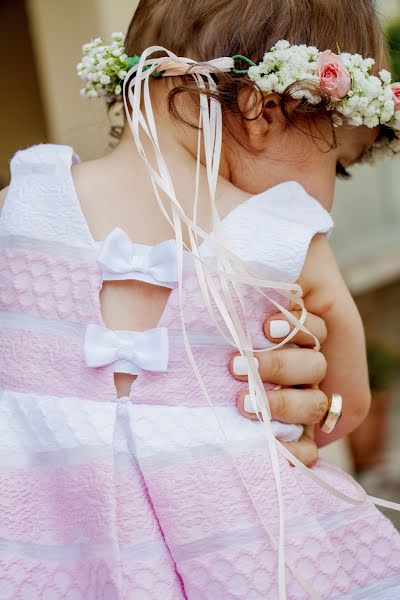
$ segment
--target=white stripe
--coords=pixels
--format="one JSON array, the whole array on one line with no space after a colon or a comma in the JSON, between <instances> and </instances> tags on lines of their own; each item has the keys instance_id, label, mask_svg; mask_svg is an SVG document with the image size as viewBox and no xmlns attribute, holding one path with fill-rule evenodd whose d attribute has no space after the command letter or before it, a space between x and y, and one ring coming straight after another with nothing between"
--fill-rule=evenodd
<instances>
[{"instance_id":1,"label":"white stripe","mask_svg":"<svg viewBox=\"0 0 400 600\"><path fill-rule=\"evenodd\" d=\"M35 332L39 331L56 335L64 335L83 338L85 329L85 325L80 323L52 318L42 317L23 312L3 310L0 310L0 325L19 330L29 330Z\"/></svg>"},{"instance_id":2,"label":"white stripe","mask_svg":"<svg viewBox=\"0 0 400 600\"><path fill-rule=\"evenodd\" d=\"M138 560L154 560L155 557L170 556L167 548L163 540L157 541L151 541L138 544L134 544L121 548L111 542L100 544L79 544L46 545L31 543L18 542L10 540L4 538L0 538L0 556L9 554L26 557L49 562L66 562L85 561L92 560L96 558L107 559L107 557L122 557L131 561Z\"/></svg>"},{"instance_id":3,"label":"white stripe","mask_svg":"<svg viewBox=\"0 0 400 600\"><path fill-rule=\"evenodd\" d=\"M92 456L93 448L114 448L116 453L126 451L125 441L128 436L133 438L136 451L141 459L151 458L151 464L158 465L168 457L169 461L174 455L179 463L191 457L193 449L209 452L211 447L217 448L222 439L212 410L208 407L164 406L133 403L123 397L117 402L100 402L71 397L63 398L18 392L5 388L0 388L1 397L0 406L0 448L3 464L44 464L48 461L76 461L74 451L81 449L84 462ZM262 444L262 429L259 422L243 419L235 407L222 406L216 408L237 451ZM116 420L122 410L124 423L124 434L115 434ZM61 453L57 455L45 456L55 452Z\"/></svg>"},{"instance_id":4,"label":"white stripe","mask_svg":"<svg viewBox=\"0 0 400 600\"><path fill-rule=\"evenodd\" d=\"M0 310L0 325L20 330L42 331L54 334L60 334L80 337L83 341L87 324L70 321L44 317L17 311ZM194 346L202 346L232 348L223 336L216 334L210 334L195 330L188 331L189 339ZM170 341L180 346L184 347L183 336L180 330L169 328L169 337ZM268 348L273 346L268 339L259 337L257 340L256 348Z\"/></svg>"},{"instance_id":5,"label":"white stripe","mask_svg":"<svg viewBox=\"0 0 400 600\"><path fill-rule=\"evenodd\" d=\"M54 241L33 238L20 235L0 235L0 248L11 249L18 249L45 254L51 257L71 259L74 259L80 262L94 263L88 266L93 266L97 268L96 258L97 252L95 248L71 246Z\"/></svg>"},{"instance_id":6,"label":"white stripe","mask_svg":"<svg viewBox=\"0 0 400 600\"><path fill-rule=\"evenodd\" d=\"M139 404L135 402L129 409L130 428L134 436L138 459L150 458L154 465L164 461L166 455L172 456L176 454L180 461L185 460L184 456L189 456L194 448L205 446L217 446L225 442L215 418L215 412L224 425L225 432L230 444L231 451L235 452L235 448L241 449L242 445L247 448L257 445L263 445L264 436L262 424L258 421L253 421L242 417L235 406L217 406L213 409L208 406L199 407L179 406L164 406ZM287 425L272 421L272 428L277 435L283 431L297 440L302 433L296 425Z\"/></svg>"},{"instance_id":7,"label":"white stripe","mask_svg":"<svg viewBox=\"0 0 400 600\"><path fill-rule=\"evenodd\" d=\"M28 457L33 453L49 453L60 450L66 450L70 452L83 447L99 447L112 445L116 408L117 404L109 402L99 402L70 397L63 398L18 392L3 388L0 391L1 396L0 407L0 451L4 456L4 462L11 453L21 456L21 460L28 460L22 456Z\"/></svg>"}]
</instances>

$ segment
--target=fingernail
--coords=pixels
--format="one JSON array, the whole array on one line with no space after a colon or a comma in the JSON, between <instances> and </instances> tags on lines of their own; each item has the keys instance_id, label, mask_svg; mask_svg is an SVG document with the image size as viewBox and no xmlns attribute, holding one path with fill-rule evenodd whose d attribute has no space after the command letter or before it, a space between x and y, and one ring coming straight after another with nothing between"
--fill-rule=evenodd
<instances>
[{"instance_id":1,"label":"fingernail","mask_svg":"<svg viewBox=\"0 0 400 600\"><path fill-rule=\"evenodd\" d=\"M273 338L283 338L287 336L290 332L290 325L287 321L281 320L272 320L270 323L270 336Z\"/></svg>"},{"instance_id":2,"label":"fingernail","mask_svg":"<svg viewBox=\"0 0 400 600\"><path fill-rule=\"evenodd\" d=\"M248 374L248 365L246 357L240 356L236 356L233 360L232 367L234 374L238 376L247 376ZM259 365L259 361L255 356L254 358L257 368L258 370Z\"/></svg>"},{"instance_id":3,"label":"fingernail","mask_svg":"<svg viewBox=\"0 0 400 600\"><path fill-rule=\"evenodd\" d=\"M245 395L243 401L243 405L244 411L252 414L256 414L254 410L254 405L250 395Z\"/></svg>"}]
</instances>

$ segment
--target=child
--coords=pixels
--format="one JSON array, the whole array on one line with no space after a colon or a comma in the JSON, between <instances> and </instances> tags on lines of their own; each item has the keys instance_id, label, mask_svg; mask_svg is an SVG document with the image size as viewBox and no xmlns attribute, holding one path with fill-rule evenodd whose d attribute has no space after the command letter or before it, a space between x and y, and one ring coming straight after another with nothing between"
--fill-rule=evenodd
<instances>
[{"instance_id":1,"label":"child","mask_svg":"<svg viewBox=\"0 0 400 600\"><path fill-rule=\"evenodd\" d=\"M395 132L400 129L398 88L390 86L379 25L369 0L322 2L202 0L142 0L125 39L116 34L110 49L97 40L88 46L79 70L86 82L85 95L102 95L110 102L124 98L127 120L118 148L100 160L81 164L69 147L46 145L23 150L12 161L12 178L0 219L4 282L2 290L2 485L2 594L4 598L160 599L398 598L400 594L400 537L346 475L321 461L309 471L275 437L290 443L300 437L303 427L271 421L263 373L271 348L261 330L262 321L279 308L287 318L290 302L301 310L291 335L280 332L276 340L289 343L295 331L307 332L301 290L308 309L325 320L329 334L323 349L329 372L314 396L323 405L326 393L345 400L340 435L352 430L367 413L369 398L363 334L359 317L325 239L333 225L330 213L336 172L378 152L394 153L400 149ZM245 410L255 421L241 419L233 403L240 392ZM334 424L341 412L332 406L327 414ZM226 368L235 348L231 366L239 380L232 379ZM248 379L248 394L239 381Z\"/></svg>"}]
</instances>

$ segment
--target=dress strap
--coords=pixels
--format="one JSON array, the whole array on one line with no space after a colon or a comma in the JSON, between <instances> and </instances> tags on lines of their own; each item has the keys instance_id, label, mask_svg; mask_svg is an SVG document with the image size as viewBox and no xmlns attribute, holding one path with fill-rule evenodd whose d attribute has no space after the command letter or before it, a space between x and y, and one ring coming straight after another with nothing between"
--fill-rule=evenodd
<instances>
[{"instance_id":1,"label":"dress strap","mask_svg":"<svg viewBox=\"0 0 400 600\"><path fill-rule=\"evenodd\" d=\"M158 327L141 332L125 331L115 331L92 323L86 327L83 353L87 367L97 368L112 364L114 372L136 375L143 370L158 372L165 372L168 366L169 354L169 346L168 329L164 327Z\"/></svg>"},{"instance_id":2,"label":"dress strap","mask_svg":"<svg viewBox=\"0 0 400 600\"><path fill-rule=\"evenodd\" d=\"M11 180L4 207L0 219L2 235L11 235L49 242L61 243L67 246L84 247L92 246L93 242L78 200L71 173L71 166L75 163L79 162L79 158L70 146L50 144L41 144L17 152L11 160Z\"/></svg>"},{"instance_id":3,"label":"dress strap","mask_svg":"<svg viewBox=\"0 0 400 600\"><path fill-rule=\"evenodd\" d=\"M138 244L131 241L127 234L121 228L115 228L103 242L97 244L98 249L97 262L102 272L103 280L138 280L165 287L172 288L177 286L178 277L176 244L175 240L167 240L154 246Z\"/></svg>"}]
</instances>

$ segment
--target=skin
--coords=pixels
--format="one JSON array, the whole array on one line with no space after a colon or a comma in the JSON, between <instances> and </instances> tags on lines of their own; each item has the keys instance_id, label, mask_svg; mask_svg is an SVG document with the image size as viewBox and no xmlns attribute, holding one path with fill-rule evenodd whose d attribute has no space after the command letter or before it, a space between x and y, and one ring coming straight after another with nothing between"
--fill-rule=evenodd
<instances>
[{"instance_id":1,"label":"skin","mask_svg":"<svg viewBox=\"0 0 400 600\"><path fill-rule=\"evenodd\" d=\"M248 198L289 179L297 181L329 210L333 201L337 164L347 167L354 163L376 137L377 131L361 127L336 129L337 147L333 148L323 140L332 138L331 128L326 121L311 126L311 132L322 139L319 143L285 122L276 97L270 96L266 107L259 118L244 123L242 133L256 153L246 151L232 140L223 146L218 184L217 203L221 218ZM126 127L119 145L107 155L99 159L82 163L73 167L73 178L82 209L94 239L101 241L115 227L123 227L129 236L138 243L153 244L171 238L171 229L159 210L145 166ZM272 417L287 422L307 425L303 439L287 446L296 457L309 466L317 460L318 450L314 438L314 428L326 411L326 396L317 387L327 374L327 362L323 355L310 349L310 340L300 332L292 342L304 347L282 349L262 355L260 365L262 380L286 386L285 392L278 391L269 393ZM191 215L197 148L197 131L173 121L167 110L168 85L164 80L152 81L152 96L161 147L174 181L180 202L187 213ZM104 282L100 296L104 321L110 329L139 330L155 327L168 300L169 290L139 282L124 282ZM202 159L198 213L198 224L207 231L211 230L205 168ZM306 325L323 345L327 335L324 320L310 313ZM116 374L115 381L118 397L128 394L135 377L125 374ZM250 117L260 113L260 106L254 106L251 97L244 92L240 101ZM198 117L189 100L181 99L181 107L195 123ZM238 407L244 416L249 417L243 410L244 388L238 399ZM264 325L265 335L269 338L269 320ZM0 193L0 202L5 199L6 191ZM293 388L303 384L304 389Z\"/></svg>"}]
</instances>

